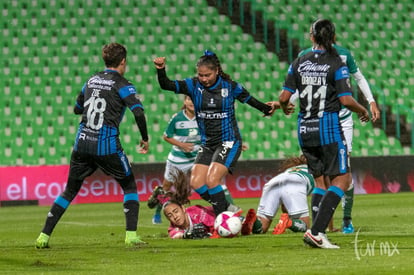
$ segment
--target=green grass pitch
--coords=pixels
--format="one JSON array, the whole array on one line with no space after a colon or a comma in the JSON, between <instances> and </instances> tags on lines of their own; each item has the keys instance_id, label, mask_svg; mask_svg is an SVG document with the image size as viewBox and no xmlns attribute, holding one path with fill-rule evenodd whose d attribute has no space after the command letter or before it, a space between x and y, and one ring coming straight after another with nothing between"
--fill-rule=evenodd
<instances>
[{"instance_id":1,"label":"green grass pitch","mask_svg":"<svg viewBox=\"0 0 414 275\"><path fill-rule=\"evenodd\" d=\"M327 233L331 240L342 247L338 250L312 249L304 246L301 233L288 232L282 235L275 236L270 233L225 239L185 240L170 240L167 236L167 223L164 217L162 225L152 225L151 220L153 210L148 209L145 202L141 203L138 234L149 244L140 248L124 248L124 219L121 203L71 205L57 226L50 240L50 249L38 250L34 248L34 242L41 229L49 207L29 206L6 207L0 208L0 274L400 274L412 274L414 254L414 192L394 194L362 195L356 196L353 213L354 223L357 233L348 235L340 233ZM236 203L245 210L257 207L258 197L248 199L236 199ZM335 213L335 225L339 226L341 222L342 210L340 205ZM193 201L192 205L198 203L206 205L201 201Z\"/></svg>"}]
</instances>

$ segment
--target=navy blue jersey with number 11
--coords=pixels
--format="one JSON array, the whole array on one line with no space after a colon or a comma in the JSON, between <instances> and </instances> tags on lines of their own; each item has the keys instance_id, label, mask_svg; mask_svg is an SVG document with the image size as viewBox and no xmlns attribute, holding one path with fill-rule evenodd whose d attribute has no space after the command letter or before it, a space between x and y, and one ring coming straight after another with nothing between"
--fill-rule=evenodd
<instances>
[{"instance_id":1,"label":"navy blue jersey with number 11","mask_svg":"<svg viewBox=\"0 0 414 275\"><path fill-rule=\"evenodd\" d=\"M298 118L300 142L302 146L316 146L334 143L342 140L341 134L342 130L338 129L339 125L338 111L342 108L338 97L352 95L352 92L349 81L349 71L339 56L333 57L324 51L314 50L296 59L289 68L288 75L284 84L283 89L289 91L293 94L297 90L299 91L300 111Z\"/></svg>"}]
</instances>

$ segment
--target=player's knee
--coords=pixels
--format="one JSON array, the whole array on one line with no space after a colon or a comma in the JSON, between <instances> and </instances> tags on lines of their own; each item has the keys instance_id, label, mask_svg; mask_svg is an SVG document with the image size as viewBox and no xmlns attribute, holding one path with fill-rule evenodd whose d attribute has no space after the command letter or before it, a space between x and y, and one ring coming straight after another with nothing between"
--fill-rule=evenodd
<instances>
[{"instance_id":1,"label":"player's knee","mask_svg":"<svg viewBox=\"0 0 414 275\"><path fill-rule=\"evenodd\" d=\"M201 175L193 173L191 176L190 182L190 186L194 189L197 189L201 187L205 184L207 184L205 175Z\"/></svg>"},{"instance_id":2,"label":"player's knee","mask_svg":"<svg viewBox=\"0 0 414 275\"><path fill-rule=\"evenodd\" d=\"M216 176L211 176L207 178L206 182L207 186L212 187L214 187L220 184L221 182L221 178L220 178Z\"/></svg>"}]
</instances>

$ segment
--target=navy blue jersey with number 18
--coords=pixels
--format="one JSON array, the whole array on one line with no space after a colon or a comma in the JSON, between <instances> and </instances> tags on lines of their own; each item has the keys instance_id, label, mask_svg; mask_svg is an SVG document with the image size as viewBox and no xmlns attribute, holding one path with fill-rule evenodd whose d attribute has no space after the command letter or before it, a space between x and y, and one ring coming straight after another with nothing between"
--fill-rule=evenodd
<instances>
[{"instance_id":1,"label":"navy blue jersey with number 18","mask_svg":"<svg viewBox=\"0 0 414 275\"><path fill-rule=\"evenodd\" d=\"M132 84L117 72L112 70L106 70L93 75L85 84L77 99L76 108L82 110L82 119L78 131L74 147L74 151L100 156L113 154L119 152L122 148L119 138L119 125L127 107L132 111L136 108L144 109L141 102L136 96L136 89Z\"/></svg>"}]
</instances>

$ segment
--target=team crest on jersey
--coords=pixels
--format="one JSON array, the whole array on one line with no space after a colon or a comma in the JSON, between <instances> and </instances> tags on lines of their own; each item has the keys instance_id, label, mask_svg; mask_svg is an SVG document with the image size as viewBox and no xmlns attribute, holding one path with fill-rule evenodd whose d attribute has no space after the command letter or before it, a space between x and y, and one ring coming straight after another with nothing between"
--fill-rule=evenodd
<instances>
[{"instance_id":1,"label":"team crest on jersey","mask_svg":"<svg viewBox=\"0 0 414 275\"><path fill-rule=\"evenodd\" d=\"M228 95L228 89L227 88L223 88L222 90L221 88L221 93L222 97L227 97Z\"/></svg>"},{"instance_id":2,"label":"team crest on jersey","mask_svg":"<svg viewBox=\"0 0 414 275\"><path fill-rule=\"evenodd\" d=\"M128 90L130 94L135 94L136 92L136 90L134 86L130 86L129 85Z\"/></svg>"},{"instance_id":3,"label":"team crest on jersey","mask_svg":"<svg viewBox=\"0 0 414 275\"><path fill-rule=\"evenodd\" d=\"M196 129L192 128L194 129L189 129L189 134L187 135L192 136L197 136L198 134L198 129Z\"/></svg>"}]
</instances>

